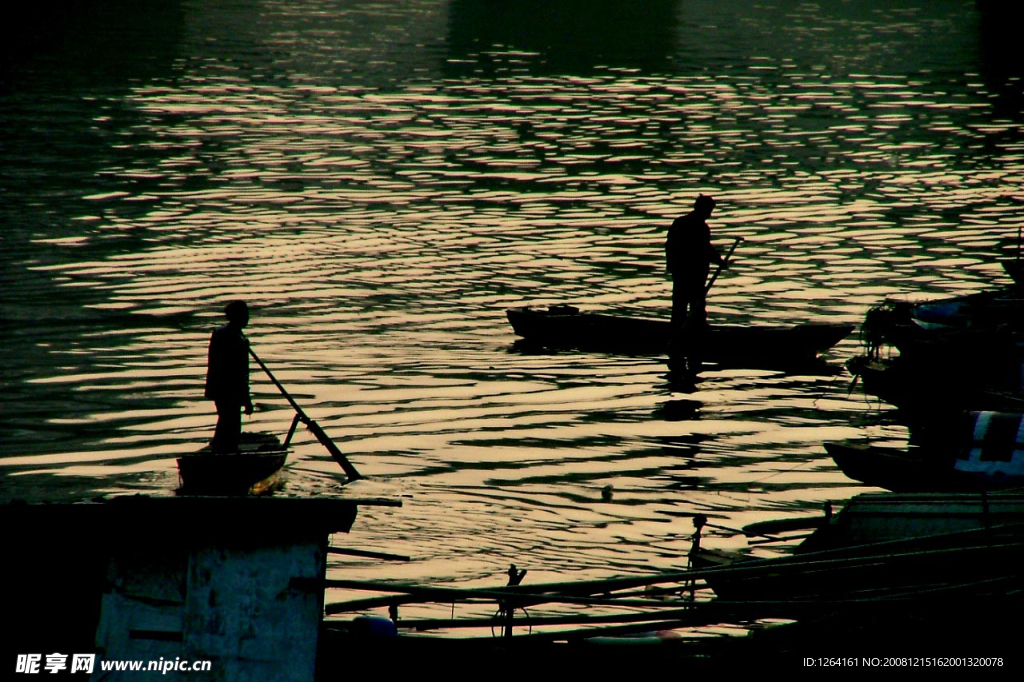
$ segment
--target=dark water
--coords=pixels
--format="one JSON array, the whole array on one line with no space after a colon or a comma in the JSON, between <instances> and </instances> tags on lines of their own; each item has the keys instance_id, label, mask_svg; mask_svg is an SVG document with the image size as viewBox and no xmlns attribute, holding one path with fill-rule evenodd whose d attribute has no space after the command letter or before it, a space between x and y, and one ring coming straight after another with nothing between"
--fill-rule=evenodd
<instances>
[{"instance_id":1,"label":"dark water","mask_svg":"<svg viewBox=\"0 0 1024 682\"><path fill-rule=\"evenodd\" d=\"M369 479L343 489L338 465L305 433L288 468L290 495L401 496L403 509L363 511L348 543L412 555L415 561L392 567L337 559L330 570L351 576L483 585L500 583L509 562L531 569L530 580L593 578L681 566L695 512L731 529L763 518L806 515L865 490L837 472L821 442L866 434L901 441L906 433L885 405L853 391L842 363L860 350L852 336L829 354L831 373L709 368L695 391L681 392L666 382L663 358L576 353L530 354L517 350L503 311L513 305L570 302L591 310L667 315L669 285L662 263L664 229L702 191L720 201L711 228L722 245L744 236L734 267L715 284L708 306L715 319L747 323L856 322L886 296L934 296L974 291L1006 282L996 259L1015 255L1024 191L1021 62L1008 16L993 2L903 0L896 2L697 1L484 3L469 0L372 2L83 2L55 20L48 11L5 26L0 77L0 373L1 495L57 499L123 492L171 493L177 483L174 456L197 448L210 434L214 417L201 393L207 340L225 300L245 297L254 309L249 335L262 358ZM285 432L293 413L262 377L253 383L259 410L245 428ZM726 548L743 542L720 528L709 542Z\"/></svg>"}]
</instances>

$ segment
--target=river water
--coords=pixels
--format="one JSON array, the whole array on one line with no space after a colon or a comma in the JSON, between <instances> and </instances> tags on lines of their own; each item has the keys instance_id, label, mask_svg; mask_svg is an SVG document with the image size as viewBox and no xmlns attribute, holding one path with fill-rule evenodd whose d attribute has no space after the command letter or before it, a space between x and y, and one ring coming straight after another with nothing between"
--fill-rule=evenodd
<instances>
[{"instance_id":1,"label":"river water","mask_svg":"<svg viewBox=\"0 0 1024 682\"><path fill-rule=\"evenodd\" d=\"M83 2L57 20L40 12L5 28L0 97L0 315L4 390L0 398L0 481L3 499L78 499L116 493L171 494L178 483L174 457L203 445L216 418L202 395L207 341L226 300L245 298L254 312L247 335L274 373L368 478L345 487L341 470L309 433L299 433L284 494L400 498L401 509L365 508L343 544L410 555L401 565L331 558L331 575L469 586L502 585L509 562L531 570L527 582L609 577L682 567L696 512L712 518L708 546L743 547L732 528L771 517L808 516L867 490L840 474L821 446L824 441L868 435L899 442L907 435L888 407L854 389L842 363L862 350L854 334L826 356L831 370L805 373L709 366L689 391L667 382L664 358L575 352L529 353L518 348L503 311L516 305L570 303L592 311L668 315L669 284L662 265L665 228L703 191L719 200L710 224L719 245L745 238L708 300L712 319L740 323L858 322L887 296L931 297L980 290L1007 282L996 259L1016 256L1024 177L1024 70L1009 33L1012 23L995 2L929 1L650 0L639 8L611 0L493 3L468 0ZM244 429L285 433L293 415L285 400L253 369L256 412Z\"/></svg>"}]
</instances>

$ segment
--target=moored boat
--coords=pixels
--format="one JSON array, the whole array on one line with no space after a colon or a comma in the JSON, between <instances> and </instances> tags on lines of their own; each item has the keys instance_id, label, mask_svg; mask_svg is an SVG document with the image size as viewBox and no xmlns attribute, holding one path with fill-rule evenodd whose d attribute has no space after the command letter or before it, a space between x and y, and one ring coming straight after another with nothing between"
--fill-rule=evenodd
<instances>
[{"instance_id":1,"label":"moored boat","mask_svg":"<svg viewBox=\"0 0 1024 682\"><path fill-rule=\"evenodd\" d=\"M1024 331L1020 315L1024 310L1024 293L1018 285L966 295L920 301L888 300L867 312L862 328L863 336L868 345L875 348L889 344L905 354L910 352L934 355L936 351L966 353L979 350L993 350L993 335L1001 335L1012 341L1012 335Z\"/></svg>"},{"instance_id":2,"label":"moored boat","mask_svg":"<svg viewBox=\"0 0 1024 682\"><path fill-rule=\"evenodd\" d=\"M846 364L850 372L863 381L864 390L898 406L918 410L1021 410L1012 404L1024 393L1024 309L1024 291L1018 285L966 295L915 302L888 300L866 313L860 335L866 346L866 355L852 359Z\"/></svg>"},{"instance_id":3,"label":"moored boat","mask_svg":"<svg viewBox=\"0 0 1024 682\"><path fill-rule=\"evenodd\" d=\"M879 446L857 441L826 443L825 448L842 471L850 478L896 492L920 492L996 490L1024 486L1024 414L1017 412L978 411L957 415L947 415L910 426L911 446L906 449Z\"/></svg>"},{"instance_id":4,"label":"moored boat","mask_svg":"<svg viewBox=\"0 0 1024 682\"><path fill-rule=\"evenodd\" d=\"M861 382L865 391L897 406L911 411L944 413L968 410L992 410L1024 412L1024 396L1021 392L1022 369L1024 365L1000 361L994 363L984 359L973 362L944 362L928 363L903 355L888 359L859 356L850 359L846 365L851 374Z\"/></svg>"},{"instance_id":5,"label":"moored boat","mask_svg":"<svg viewBox=\"0 0 1024 682\"><path fill-rule=\"evenodd\" d=\"M1018 592L1024 582L1018 559L1024 543L1024 493L1017 491L970 493L867 493L851 499L837 515L813 524L814 532L793 549L793 555L774 559L739 559L717 552L696 552L693 562L705 570L708 583L720 598L732 600L836 601L865 600L880 603L891 600L925 603L960 598L999 598L1009 590Z\"/></svg>"},{"instance_id":6,"label":"moored boat","mask_svg":"<svg viewBox=\"0 0 1024 682\"><path fill-rule=\"evenodd\" d=\"M668 320L633 316L586 313L573 306L559 305L547 307L520 307L507 310L507 317L517 335L540 346L618 353L655 354L667 352L671 341L671 326ZM710 325L701 336L697 352L705 360L722 360L801 361L812 360L834 346L853 331L853 325L844 324L810 323L788 326L746 325Z\"/></svg>"},{"instance_id":7,"label":"moored boat","mask_svg":"<svg viewBox=\"0 0 1024 682\"><path fill-rule=\"evenodd\" d=\"M1014 451L1004 460L986 460L979 454L965 449L954 454L947 452L923 452L918 449L908 450L855 443L826 443L825 448L845 475L860 482L895 492L925 492L997 490L1024 486L1024 451Z\"/></svg>"},{"instance_id":8,"label":"moored boat","mask_svg":"<svg viewBox=\"0 0 1024 682\"><path fill-rule=\"evenodd\" d=\"M396 660L420 660L426 656L485 664L498 659L520 659L555 664L621 660L624 647L665 662L710 656L750 656L815 645L815 652L839 638L844 646L876 647L903 630L902 647L930 646L999 641L999 627L988 628L976 618L982 614L1012 612L1021 605L1020 549L1024 540L1024 494L994 493L983 495L862 495L849 502L839 515L774 525L775 529L816 528L815 532L789 558L731 561L722 553L699 549L699 527L686 571L558 583L517 583L489 588L435 587L395 581L325 580L327 590L380 592L379 596L324 602L327 617L360 613L354 620L326 620L327 650L369 652ZM751 638L709 638L699 629L733 623L751 626ZM795 621L795 627L760 640L765 619ZM399 608L413 613L427 603L445 604L437 618L400 615ZM970 633L953 632L939 615L963 619L971 624ZM455 618L455 604L471 606L471 615ZM724 640L737 644L737 648L702 648ZM708 600L704 586L711 586L718 598Z\"/></svg>"},{"instance_id":9,"label":"moored boat","mask_svg":"<svg viewBox=\"0 0 1024 682\"><path fill-rule=\"evenodd\" d=\"M852 442L826 443L824 447L841 471L849 478L862 483L895 492L912 492L957 490L958 486L951 462L945 457L928 458L913 450L876 446Z\"/></svg>"}]
</instances>

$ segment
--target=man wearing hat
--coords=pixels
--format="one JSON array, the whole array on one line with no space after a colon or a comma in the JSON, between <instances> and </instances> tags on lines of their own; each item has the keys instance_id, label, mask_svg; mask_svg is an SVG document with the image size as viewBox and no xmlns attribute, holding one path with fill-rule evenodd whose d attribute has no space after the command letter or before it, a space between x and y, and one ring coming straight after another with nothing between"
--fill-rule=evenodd
<instances>
[{"instance_id":1,"label":"man wearing hat","mask_svg":"<svg viewBox=\"0 0 1024 682\"><path fill-rule=\"evenodd\" d=\"M205 396L215 402L218 419L211 447L216 452L236 452L238 448L241 431L241 411L244 407L246 415L252 414L253 408L249 388L249 352L248 341L242 332L249 320L248 305L243 301L233 301L224 308L228 323L213 332L209 346Z\"/></svg>"},{"instance_id":2,"label":"man wearing hat","mask_svg":"<svg viewBox=\"0 0 1024 682\"><path fill-rule=\"evenodd\" d=\"M727 263L711 244L709 227L706 222L715 207L715 202L712 197L701 194L695 201L693 211L676 219L669 229L665 248L667 268L673 280L672 299L672 333L674 343L681 340L684 326L688 329L702 328L707 325L706 304L706 284L711 262L725 267Z\"/></svg>"}]
</instances>

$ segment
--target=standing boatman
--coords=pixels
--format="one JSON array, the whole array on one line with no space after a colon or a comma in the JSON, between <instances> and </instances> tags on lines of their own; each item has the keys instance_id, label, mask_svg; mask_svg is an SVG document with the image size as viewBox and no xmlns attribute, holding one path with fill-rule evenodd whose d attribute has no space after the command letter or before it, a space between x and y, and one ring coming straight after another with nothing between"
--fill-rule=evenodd
<instances>
[{"instance_id":1,"label":"standing boatman","mask_svg":"<svg viewBox=\"0 0 1024 682\"><path fill-rule=\"evenodd\" d=\"M701 194L695 201L693 211L676 219L669 229L665 247L667 269L672 278L672 346L679 348L685 332L702 330L707 325L706 302L706 284L711 262L725 268L727 263L711 244L710 231L707 222L716 204L712 197Z\"/></svg>"},{"instance_id":2,"label":"standing boatman","mask_svg":"<svg viewBox=\"0 0 1024 682\"><path fill-rule=\"evenodd\" d=\"M209 346L205 396L215 402L218 419L211 447L214 452L237 452L241 431L241 411L244 407L245 414L252 415L253 409L249 388L249 344L242 332L249 320L249 310L245 301L237 300L226 305L225 313L229 322L213 332Z\"/></svg>"}]
</instances>

